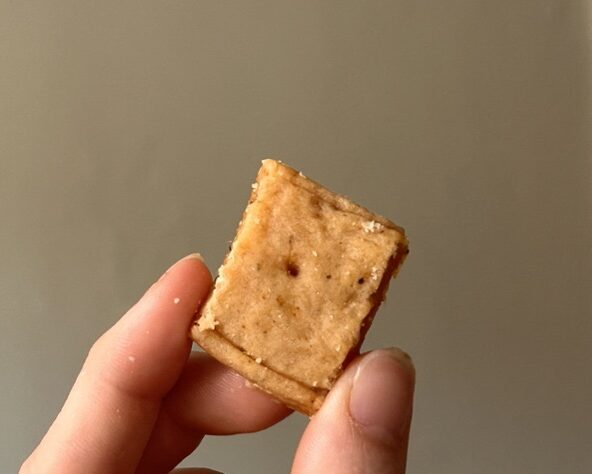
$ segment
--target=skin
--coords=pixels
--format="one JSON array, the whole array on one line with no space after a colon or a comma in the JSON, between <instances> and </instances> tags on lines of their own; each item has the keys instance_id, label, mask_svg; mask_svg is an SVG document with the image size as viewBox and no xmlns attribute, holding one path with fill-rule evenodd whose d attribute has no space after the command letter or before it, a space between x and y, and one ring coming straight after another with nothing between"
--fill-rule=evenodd
<instances>
[{"instance_id":1,"label":"skin","mask_svg":"<svg viewBox=\"0 0 592 474\"><path fill-rule=\"evenodd\" d=\"M271 426L289 415L290 411L262 392L248 386L243 378L203 353L192 352L188 332L194 316L207 296L212 284L210 273L197 253L175 263L116 324L97 340L91 349L80 373L62 409L44 437L20 469L20 474L129 473L148 474L170 472L183 459L197 448L204 436L254 432ZM292 474L336 473L404 473L413 400L414 370L408 355L397 349L382 349L360 356L351 363L328 396L320 411L310 420L297 449L292 470ZM187 474L218 472L202 467L172 471Z\"/></svg>"}]
</instances>

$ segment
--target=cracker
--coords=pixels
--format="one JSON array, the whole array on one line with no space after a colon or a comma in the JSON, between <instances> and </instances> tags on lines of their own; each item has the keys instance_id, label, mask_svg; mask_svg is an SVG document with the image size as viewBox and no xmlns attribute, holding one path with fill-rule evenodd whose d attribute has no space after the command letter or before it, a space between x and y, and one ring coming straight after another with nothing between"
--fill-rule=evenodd
<instances>
[{"instance_id":1,"label":"cracker","mask_svg":"<svg viewBox=\"0 0 592 474\"><path fill-rule=\"evenodd\" d=\"M310 180L291 168L273 160L264 160L230 251L221 267L212 292L191 332L193 339L208 353L290 407L310 415L317 411L346 364L357 353L375 312L383 299L391 277L396 274L408 251L407 241L402 228Z\"/></svg>"}]
</instances>

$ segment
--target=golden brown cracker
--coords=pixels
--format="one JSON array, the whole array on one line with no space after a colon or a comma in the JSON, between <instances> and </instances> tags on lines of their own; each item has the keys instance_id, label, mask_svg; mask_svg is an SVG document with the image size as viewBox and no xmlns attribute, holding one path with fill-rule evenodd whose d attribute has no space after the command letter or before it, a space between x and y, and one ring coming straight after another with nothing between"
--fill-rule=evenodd
<instances>
[{"instance_id":1,"label":"golden brown cracker","mask_svg":"<svg viewBox=\"0 0 592 474\"><path fill-rule=\"evenodd\" d=\"M383 298L392 275L396 273L409 250L403 229L341 196L332 192L278 161L264 160L230 251L221 267L212 292L191 332L194 340L207 352L289 406L310 415L316 412L348 360L359 347L373 315Z\"/></svg>"}]
</instances>

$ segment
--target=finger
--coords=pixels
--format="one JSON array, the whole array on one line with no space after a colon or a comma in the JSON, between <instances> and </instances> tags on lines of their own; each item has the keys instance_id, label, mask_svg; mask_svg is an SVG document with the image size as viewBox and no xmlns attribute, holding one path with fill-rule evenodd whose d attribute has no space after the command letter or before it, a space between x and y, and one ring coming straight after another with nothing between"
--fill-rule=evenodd
<instances>
[{"instance_id":1,"label":"finger","mask_svg":"<svg viewBox=\"0 0 592 474\"><path fill-rule=\"evenodd\" d=\"M282 404L260 390L255 388L236 372L224 366L206 354L194 352L186 366L178 383L165 400L162 411L166 413L180 425L208 434L224 435L257 431L265 428L287 416L291 411Z\"/></svg>"},{"instance_id":2,"label":"finger","mask_svg":"<svg viewBox=\"0 0 592 474\"><path fill-rule=\"evenodd\" d=\"M292 474L308 474L325 473L346 474L362 472L398 474L404 473L411 417L414 385L414 369L408 356L397 349L373 351L351 364L332 390L320 410L311 420L305 431L297 451Z\"/></svg>"},{"instance_id":3,"label":"finger","mask_svg":"<svg viewBox=\"0 0 592 474\"><path fill-rule=\"evenodd\" d=\"M287 416L292 411L259 390L249 386L241 376L204 353L193 352L177 384L165 399L151 438L138 467L137 473L146 474L167 472L193 451L202 439L204 433L220 435L251 432L269 427Z\"/></svg>"},{"instance_id":4,"label":"finger","mask_svg":"<svg viewBox=\"0 0 592 474\"><path fill-rule=\"evenodd\" d=\"M188 330L201 301L207 296L211 286L211 277L200 256L192 255L176 263L149 290L135 306L95 343L63 408L40 445L25 466L39 466L39 472L77 473L110 472L133 472L152 430L164 395L170 390L180 374L189 354L191 344L188 338Z\"/></svg>"}]
</instances>

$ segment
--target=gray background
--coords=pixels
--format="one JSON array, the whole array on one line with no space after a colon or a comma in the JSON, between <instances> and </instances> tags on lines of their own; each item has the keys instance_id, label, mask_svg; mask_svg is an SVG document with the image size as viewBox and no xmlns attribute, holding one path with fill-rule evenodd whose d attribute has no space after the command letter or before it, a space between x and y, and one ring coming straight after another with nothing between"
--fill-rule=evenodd
<instances>
[{"instance_id":1,"label":"gray background","mask_svg":"<svg viewBox=\"0 0 592 474\"><path fill-rule=\"evenodd\" d=\"M367 340L366 348L397 344L413 354L418 371L417 394L409 463L411 473L592 473L591 435L592 287L591 51L590 6L586 1L455 0L362 2L158 2L0 1L0 375L1 379L0 470L11 473L38 441L58 411L92 341L112 324L174 259L199 250L214 269L219 265L243 208L261 158L274 156L405 226L410 236L412 252ZM208 439L188 462L243 473L286 472L306 419L296 414L269 431L256 435Z\"/></svg>"}]
</instances>

